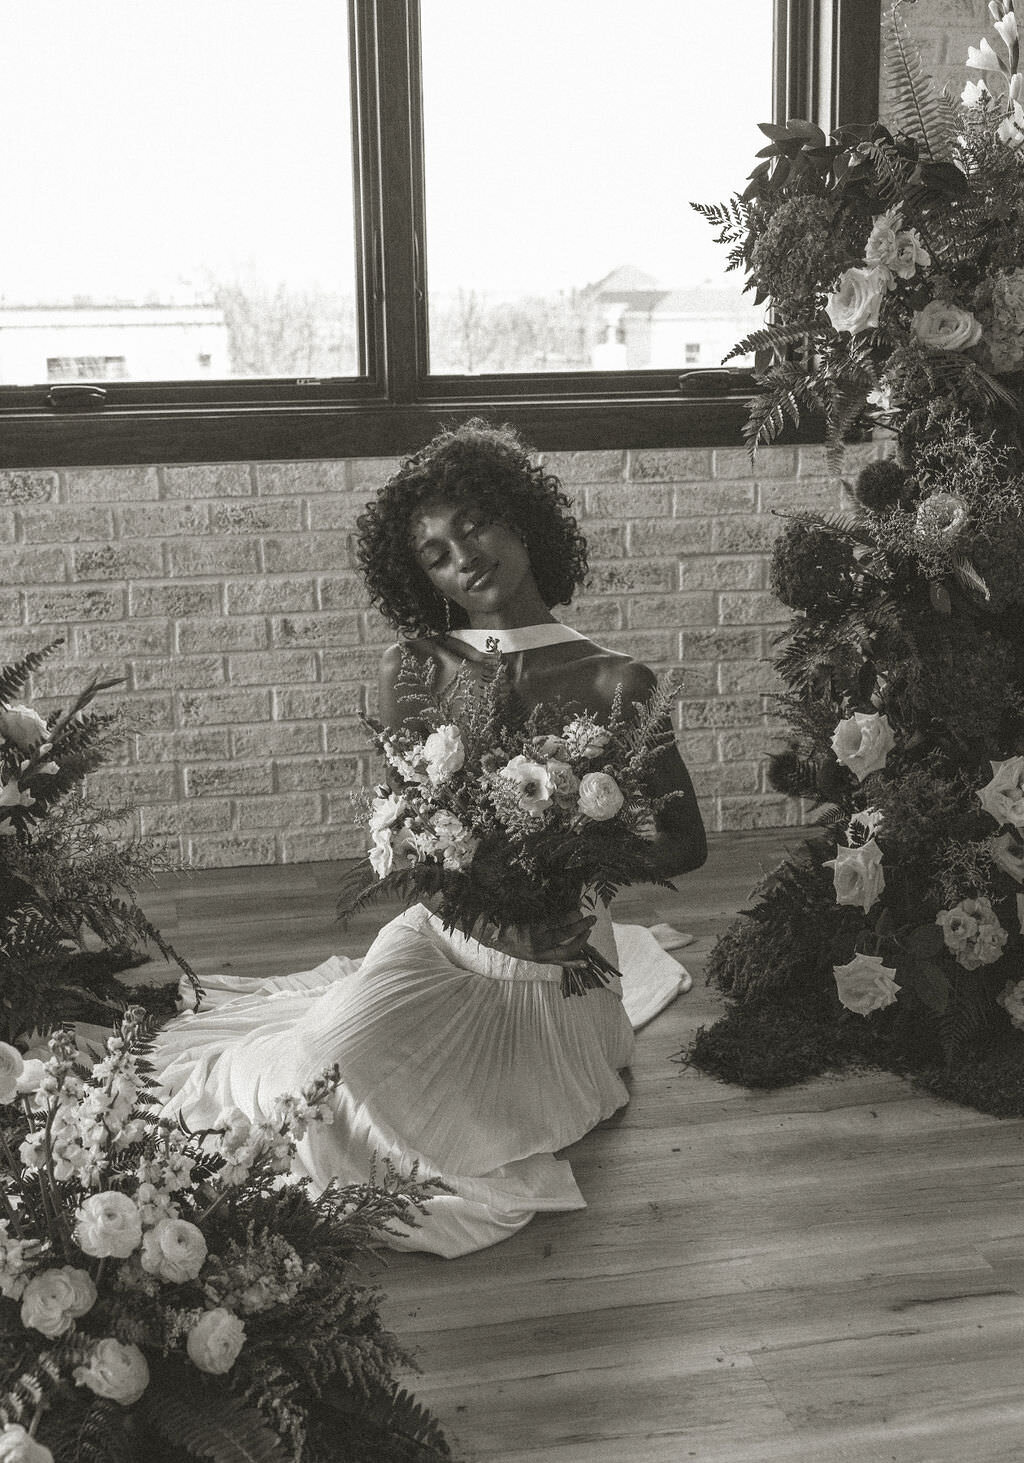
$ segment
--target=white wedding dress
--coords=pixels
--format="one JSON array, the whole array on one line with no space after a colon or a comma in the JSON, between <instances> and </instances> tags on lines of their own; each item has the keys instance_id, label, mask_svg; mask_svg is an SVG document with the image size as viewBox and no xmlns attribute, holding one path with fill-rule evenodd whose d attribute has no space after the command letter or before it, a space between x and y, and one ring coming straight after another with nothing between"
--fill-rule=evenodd
<instances>
[{"instance_id":1,"label":"white wedding dress","mask_svg":"<svg viewBox=\"0 0 1024 1463\"><path fill-rule=\"evenodd\" d=\"M623 979L580 996L562 996L560 967L515 959L443 926L439 918L419 904L388 922L361 961L332 957L313 970L262 981L231 976L206 979L208 1007L173 1018L159 1035L153 1059L171 1117L180 1114L193 1130L214 1124L225 1108L236 1107L258 1121L279 1094L298 1091L337 1062L342 1083L332 1100L333 1121L312 1123L298 1148L298 1167L319 1192L331 1182L362 1182L388 1158L402 1171L442 1179L452 1192L433 1197L421 1222L388 1240L393 1246L454 1257L492 1244L521 1229L537 1211L586 1207L568 1162L554 1157L629 1100L620 1072L631 1062L635 1031L679 992L686 972L644 927L615 926L602 905L590 941L623 972Z\"/></svg>"}]
</instances>

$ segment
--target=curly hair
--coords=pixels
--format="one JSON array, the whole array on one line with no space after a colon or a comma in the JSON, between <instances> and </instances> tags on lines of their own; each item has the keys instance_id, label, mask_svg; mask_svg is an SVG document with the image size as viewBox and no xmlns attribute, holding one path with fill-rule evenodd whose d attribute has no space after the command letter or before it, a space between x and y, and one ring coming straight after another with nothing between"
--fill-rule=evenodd
<instances>
[{"instance_id":1,"label":"curly hair","mask_svg":"<svg viewBox=\"0 0 1024 1463\"><path fill-rule=\"evenodd\" d=\"M585 582L588 570L587 546L559 480L535 464L511 426L496 427L476 417L455 428L445 429L403 463L357 519L356 556L372 601L395 628L410 635L439 634L447 627L446 602L429 580L413 551L411 525L423 506L440 500L474 506L522 537L540 594L547 607L569 603L576 588ZM464 610L452 603L448 607L452 627L468 623Z\"/></svg>"}]
</instances>

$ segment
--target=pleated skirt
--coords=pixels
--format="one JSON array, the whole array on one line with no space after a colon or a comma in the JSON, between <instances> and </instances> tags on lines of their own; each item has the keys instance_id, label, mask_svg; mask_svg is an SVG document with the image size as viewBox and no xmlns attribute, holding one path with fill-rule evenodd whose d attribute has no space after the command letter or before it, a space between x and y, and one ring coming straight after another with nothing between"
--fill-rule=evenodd
<instances>
[{"instance_id":1,"label":"pleated skirt","mask_svg":"<svg viewBox=\"0 0 1024 1463\"><path fill-rule=\"evenodd\" d=\"M314 970L262 981L225 977L208 982L209 1009L176 1017L161 1033L153 1059L167 1096L167 1114L182 1116L192 1129L214 1125L225 1108L235 1107L259 1121L282 1093L297 1092L337 1062L343 1076L326 1123L312 1123L299 1146L298 1167L319 1192L331 1182L363 1182L388 1159L403 1173L444 1180L450 1191L432 1199L421 1221L390 1236L390 1245L453 1257L494 1243L521 1228L537 1211L586 1207L568 1163L553 1156L623 1105L629 1097L620 1073L630 1062L635 1037L616 982L581 996L562 997L560 968L514 959L455 932L446 932L435 915L417 905L385 925L361 962L332 957ZM651 959L670 959L652 943ZM609 919L600 934L608 951Z\"/></svg>"}]
</instances>

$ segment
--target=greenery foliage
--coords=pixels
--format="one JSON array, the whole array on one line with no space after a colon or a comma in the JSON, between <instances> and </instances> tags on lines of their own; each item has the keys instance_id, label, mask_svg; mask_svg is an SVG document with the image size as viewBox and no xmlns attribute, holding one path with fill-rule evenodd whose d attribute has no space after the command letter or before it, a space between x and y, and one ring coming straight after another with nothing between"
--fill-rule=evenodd
<instances>
[{"instance_id":1,"label":"greenery foliage","mask_svg":"<svg viewBox=\"0 0 1024 1463\"><path fill-rule=\"evenodd\" d=\"M14 1042L34 1031L46 1033L62 1020L105 1021L134 1000L166 1015L172 996L156 987L127 989L114 972L141 962L150 946L183 969L198 992L198 980L139 907L135 890L171 864L157 849L123 832L131 807L103 807L85 793L83 782L125 736L119 712L94 709L95 698L118 682L94 680L68 706L45 717L18 699L30 678L61 643L55 642L0 670L0 1040Z\"/></svg>"},{"instance_id":2,"label":"greenery foliage","mask_svg":"<svg viewBox=\"0 0 1024 1463\"><path fill-rule=\"evenodd\" d=\"M48 1062L21 1062L13 1048L0 1048L0 1339L0 1447L17 1428L30 1425L41 1450L32 1463L120 1463L125 1460L324 1463L422 1463L450 1456L434 1418L401 1387L394 1374L413 1362L380 1321L378 1291L355 1280L354 1268L397 1224L412 1226L437 1187L388 1171L364 1184L334 1187L315 1198L304 1181L289 1177L297 1141L310 1123L323 1120L340 1076L327 1071L299 1095L280 1097L265 1122L252 1124L232 1109L210 1129L195 1133L158 1115L148 1071L144 1012L134 1007L92 1071L80 1067L71 1035L56 1033Z\"/></svg>"},{"instance_id":3,"label":"greenery foliage","mask_svg":"<svg viewBox=\"0 0 1024 1463\"><path fill-rule=\"evenodd\" d=\"M770 584L795 617L776 639L774 661L787 689L780 700L792 737L769 761L771 785L808 803L820 830L765 880L754 904L716 944L708 975L731 998L726 1018L698 1037L691 1059L719 1075L754 1085L773 1085L853 1062L911 1072L932 1090L1001 1113L1024 1115L1024 640L1020 633L1024 499L1018 395L1024 348L1024 279L1018 248L1024 221L1024 110L1013 4L998 0L992 12L1009 58L973 51L971 64L1006 95L970 84L960 105L939 94L920 68L897 2L887 18L886 62L896 99L894 127L827 141L800 123L776 130L725 233L779 319L760 344L777 355L753 418L759 440L771 440L771 414L789 409L775 388L791 370L794 398L818 400L831 420L832 445L863 411L868 391L891 393L866 416L897 428L899 459L869 463L852 486L854 512L793 514L773 550ZM864 257L846 268L872 297L873 323L845 316L835 256L813 246L778 264L764 243L798 216L809 237L830 212L835 220L861 219ZM919 323L936 303L952 333L930 336Z\"/></svg>"},{"instance_id":4,"label":"greenery foliage","mask_svg":"<svg viewBox=\"0 0 1024 1463\"><path fill-rule=\"evenodd\" d=\"M809 411L825 418L830 462L838 468L844 437L857 425L893 427L908 449L939 415L965 409L984 433L996 425L1008 439L1020 442L1019 390L1024 366L1024 276L1019 242L1024 224L1024 109L1021 105L1018 46L1012 0L998 0L1006 59L981 50L971 63L980 76L955 103L927 77L903 17L903 0L896 0L885 16L883 56L889 94L889 124L840 128L830 136L803 119L761 126L768 140L744 192L719 205L694 204L729 249L727 269L744 269L756 303L771 302L771 321L734 346L731 356L756 352L759 393L752 401L745 434L752 454Z\"/></svg>"}]
</instances>

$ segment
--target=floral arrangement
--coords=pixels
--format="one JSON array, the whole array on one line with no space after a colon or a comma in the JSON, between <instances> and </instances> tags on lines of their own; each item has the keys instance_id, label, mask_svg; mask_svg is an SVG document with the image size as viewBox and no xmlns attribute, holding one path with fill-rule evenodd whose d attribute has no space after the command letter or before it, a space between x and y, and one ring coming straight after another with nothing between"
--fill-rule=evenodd
<instances>
[{"instance_id":1,"label":"floral arrangement","mask_svg":"<svg viewBox=\"0 0 1024 1463\"><path fill-rule=\"evenodd\" d=\"M769 759L773 787L800 799L820 830L767 877L753 905L715 946L707 974L734 998L724 1020L701 1035L693 1054L698 1063L734 1080L769 1085L854 1060L912 1071L935 1091L1003 1113L1024 1114L1024 655L1019 626L1024 597L1024 479L1017 427L1024 342L1024 278L1018 249L1024 206L1024 117L1014 5L994 0L991 10L1006 59L983 43L967 62L985 80L969 82L959 106L934 92L914 58L896 4L887 19L890 80L917 99L900 133L873 127L866 140L826 144L779 135L756 171L747 203L752 233L738 250L776 310L779 352L752 416L751 444L772 439L775 407L760 413L791 370L795 397L824 407L834 447L859 416L897 428L899 453L867 464L849 489L850 512L791 514L771 553L770 586L795 617L775 642L773 662L787 688L778 703L791 728L789 744ZM833 219L829 255L819 225ZM781 358L786 331L796 354Z\"/></svg>"},{"instance_id":2,"label":"floral arrangement","mask_svg":"<svg viewBox=\"0 0 1024 1463\"><path fill-rule=\"evenodd\" d=\"M143 1457L161 1463L201 1457L220 1461L290 1459L295 1463L361 1463L362 1459L426 1460L450 1456L435 1422L394 1382L393 1369L410 1361L380 1324L374 1291L352 1283L351 1263L394 1222L414 1223L432 1188L412 1180L334 1189L313 1200L304 1183L288 1177L296 1144L310 1123L328 1121L338 1071L327 1071L300 1094L279 1098L268 1121L256 1124L230 1109L208 1131L193 1133L158 1114L147 1075L144 1011L132 1007L91 1072L81 1067L71 1034L59 1030L51 1039L48 1060L24 1060L15 1047L0 1045L0 1458L7 1463L123 1463Z\"/></svg>"},{"instance_id":3,"label":"floral arrangement","mask_svg":"<svg viewBox=\"0 0 1024 1463\"><path fill-rule=\"evenodd\" d=\"M368 807L372 849L347 879L340 907L345 916L369 899L389 894L436 903L448 926L476 932L481 939L515 926L552 925L579 909L587 892L607 903L620 885L644 881L661 882L649 851L655 815L668 798L651 799L646 791L652 762L670 739L671 683L662 681L636 715L616 693L606 726L589 715L543 705L523 715L496 650L479 680L464 671L442 697L432 693L429 671L407 655L400 685L418 712L397 734L371 719L367 724L385 765L387 781L378 788ZM565 967L562 991L568 996L603 982L614 969L588 945L582 967Z\"/></svg>"},{"instance_id":4,"label":"floral arrangement","mask_svg":"<svg viewBox=\"0 0 1024 1463\"><path fill-rule=\"evenodd\" d=\"M927 435L931 424L953 409L967 412L981 429L998 425L1010 438L1019 438L1019 393L1024 374L1024 275L1020 252L1021 219L1024 214L1024 81L1014 0L991 0L999 53L984 38L966 62L973 75L957 102L938 90L924 73L896 0L885 18L884 60L891 100L890 124L841 128L830 137L805 120L760 125L769 140L744 192L723 205L693 204L719 231L719 241L731 246L728 267L745 269L757 302L771 301L772 322L737 344L728 358L754 351L762 363L745 433L752 454L807 409L825 416L831 464L841 461L843 439L856 425L891 427L905 447Z\"/></svg>"},{"instance_id":5,"label":"floral arrangement","mask_svg":"<svg viewBox=\"0 0 1024 1463\"><path fill-rule=\"evenodd\" d=\"M138 963L148 945L179 965L199 995L199 979L144 914L136 900L135 887L171 865L140 839L125 838L118 830L132 809L101 807L83 792L83 782L125 733L120 713L92 709L96 697L119 682L94 680L64 709L44 715L20 698L29 679L60 646L58 640L0 670L0 968L4 987L0 1011L0 1040L23 1043L33 1031L47 1032L60 1020L109 1020L131 1000L160 1009L174 999L156 989L129 989L114 977L113 970Z\"/></svg>"}]
</instances>

